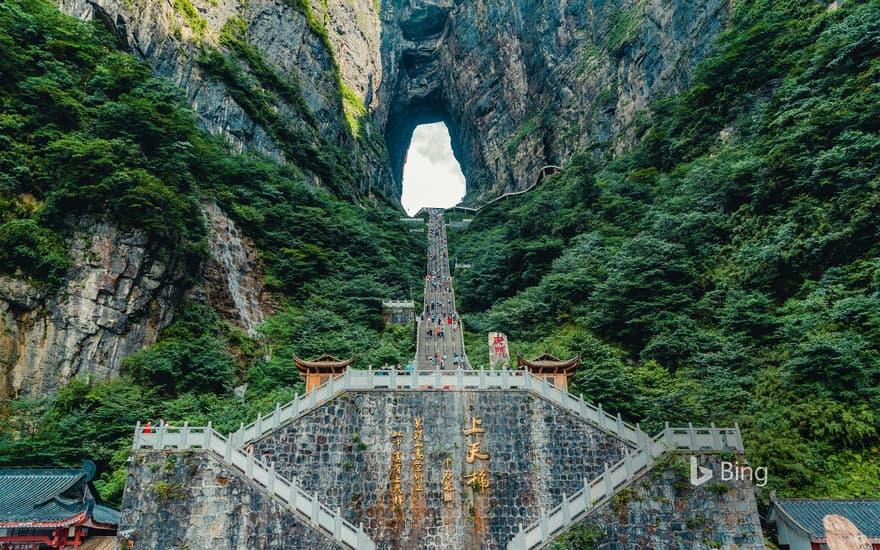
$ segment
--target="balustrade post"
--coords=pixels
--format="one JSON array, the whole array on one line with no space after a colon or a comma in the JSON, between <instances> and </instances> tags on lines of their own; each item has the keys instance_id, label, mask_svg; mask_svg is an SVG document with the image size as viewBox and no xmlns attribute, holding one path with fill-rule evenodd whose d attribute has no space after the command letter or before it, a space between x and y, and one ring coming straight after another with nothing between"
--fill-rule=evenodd
<instances>
[{"instance_id":1,"label":"balustrade post","mask_svg":"<svg viewBox=\"0 0 880 550\"><path fill-rule=\"evenodd\" d=\"M592 489L590 481L588 478L584 477L583 482L583 491L585 503L585 511L590 509L593 505L592 493Z\"/></svg>"},{"instance_id":2,"label":"balustrade post","mask_svg":"<svg viewBox=\"0 0 880 550\"><path fill-rule=\"evenodd\" d=\"M632 457L628 449L624 457L624 462L626 477L628 479L632 479L634 472Z\"/></svg>"},{"instance_id":3,"label":"balustrade post","mask_svg":"<svg viewBox=\"0 0 880 550\"><path fill-rule=\"evenodd\" d=\"M549 525L548 527L546 512L542 509L540 517L540 524L541 542L545 541L549 539Z\"/></svg>"},{"instance_id":4,"label":"balustrade post","mask_svg":"<svg viewBox=\"0 0 880 550\"><path fill-rule=\"evenodd\" d=\"M254 425L254 437L255 439L261 436L263 432L262 425L263 420L262 416L259 412Z\"/></svg>"},{"instance_id":5,"label":"balustrade post","mask_svg":"<svg viewBox=\"0 0 880 550\"><path fill-rule=\"evenodd\" d=\"M232 436L226 439L226 444L224 456L226 462L231 462L232 460L233 445Z\"/></svg>"},{"instance_id":6,"label":"balustrade post","mask_svg":"<svg viewBox=\"0 0 880 550\"><path fill-rule=\"evenodd\" d=\"M164 439L167 428L166 426L157 426L154 430L157 434L157 440L156 449L163 449Z\"/></svg>"},{"instance_id":7,"label":"balustrade post","mask_svg":"<svg viewBox=\"0 0 880 550\"><path fill-rule=\"evenodd\" d=\"M366 534L363 528L363 522L361 522L358 529L357 536L357 550L371 548L370 539Z\"/></svg>"},{"instance_id":8,"label":"balustrade post","mask_svg":"<svg viewBox=\"0 0 880 550\"><path fill-rule=\"evenodd\" d=\"M597 403L597 422L600 428L605 428L605 414L601 402Z\"/></svg>"},{"instance_id":9,"label":"balustrade post","mask_svg":"<svg viewBox=\"0 0 880 550\"><path fill-rule=\"evenodd\" d=\"M211 442L213 431L212 422L208 421L204 438L204 448L209 450L211 447Z\"/></svg>"},{"instance_id":10,"label":"balustrade post","mask_svg":"<svg viewBox=\"0 0 880 550\"><path fill-rule=\"evenodd\" d=\"M136 424L136 427L133 440L132 450L136 450L140 448L141 430L141 424L139 420Z\"/></svg>"},{"instance_id":11,"label":"balustrade post","mask_svg":"<svg viewBox=\"0 0 880 550\"><path fill-rule=\"evenodd\" d=\"M328 398L333 395L333 394L335 390L335 375L331 374L327 383L327 398Z\"/></svg>"},{"instance_id":12,"label":"balustrade post","mask_svg":"<svg viewBox=\"0 0 880 550\"><path fill-rule=\"evenodd\" d=\"M613 480L611 479L609 463L608 465L607 461L604 465L604 479L606 491L606 496L609 496L613 494L614 488Z\"/></svg>"},{"instance_id":13,"label":"balustrade post","mask_svg":"<svg viewBox=\"0 0 880 550\"><path fill-rule=\"evenodd\" d=\"M234 443L241 448L244 444L244 423L240 421L240 426L238 430L233 434L235 440Z\"/></svg>"},{"instance_id":14,"label":"balustrade post","mask_svg":"<svg viewBox=\"0 0 880 550\"><path fill-rule=\"evenodd\" d=\"M311 504L311 516L312 522L316 525L320 525L320 505L316 497L312 495L310 496Z\"/></svg>"},{"instance_id":15,"label":"balustrade post","mask_svg":"<svg viewBox=\"0 0 880 550\"><path fill-rule=\"evenodd\" d=\"M478 371L479 389L483 390L487 389L487 385L486 372L483 368Z\"/></svg>"},{"instance_id":16,"label":"balustrade post","mask_svg":"<svg viewBox=\"0 0 880 550\"><path fill-rule=\"evenodd\" d=\"M616 419L617 421L617 432L619 436L623 437L624 433L624 426L621 414L619 412Z\"/></svg>"},{"instance_id":17,"label":"balustrade post","mask_svg":"<svg viewBox=\"0 0 880 550\"><path fill-rule=\"evenodd\" d=\"M281 423L281 407L280 403L276 402L276 405L274 414L273 425L273 429L277 429Z\"/></svg>"},{"instance_id":18,"label":"balustrade post","mask_svg":"<svg viewBox=\"0 0 880 550\"><path fill-rule=\"evenodd\" d=\"M713 441L713 449L717 451L718 450L722 450L719 431L715 425L713 421L711 424L711 430Z\"/></svg>"},{"instance_id":19,"label":"balustrade post","mask_svg":"<svg viewBox=\"0 0 880 550\"><path fill-rule=\"evenodd\" d=\"M565 492L563 492L562 506L563 518L563 525L566 526L571 523L571 515L570 504L567 496Z\"/></svg>"},{"instance_id":20,"label":"balustrade post","mask_svg":"<svg viewBox=\"0 0 880 550\"><path fill-rule=\"evenodd\" d=\"M341 507L337 507L336 514L334 521L334 536L337 540L341 540L342 536L342 524Z\"/></svg>"},{"instance_id":21,"label":"balustrade post","mask_svg":"<svg viewBox=\"0 0 880 550\"><path fill-rule=\"evenodd\" d=\"M502 383L502 388L505 389L509 389L510 387L510 374L508 370L504 369L501 373Z\"/></svg>"},{"instance_id":22,"label":"balustrade post","mask_svg":"<svg viewBox=\"0 0 880 550\"><path fill-rule=\"evenodd\" d=\"M289 492L288 501L291 506L294 510L298 510L297 505L297 497L298 491L296 481L296 477L292 477L289 488Z\"/></svg>"},{"instance_id":23,"label":"balustrade post","mask_svg":"<svg viewBox=\"0 0 880 550\"><path fill-rule=\"evenodd\" d=\"M253 477L254 455L252 447L247 452L247 457L246 464L245 473L247 477L251 478Z\"/></svg>"},{"instance_id":24,"label":"balustrade post","mask_svg":"<svg viewBox=\"0 0 880 550\"><path fill-rule=\"evenodd\" d=\"M275 467L275 463L271 462L269 465L269 470L267 478L267 490L270 495L274 495L275 481L276 474Z\"/></svg>"},{"instance_id":25,"label":"balustrade post","mask_svg":"<svg viewBox=\"0 0 880 550\"><path fill-rule=\"evenodd\" d=\"M645 444L646 434L640 429L640 423L636 423L636 439L637 447L641 447Z\"/></svg>"},{"instance_id":26,"label":"balustrade post","mask_svg":"<svg viewBox=\"0 0 880 550\"><path fill-rule=\"evenodd\" d=\"M372 365L368 365L367 374L367 388L369 389L373 389L375 388L374 381L374 375L372 367Z\"/></svg>"},{"instance_id":27,"label":"balustrade post","mask_svg":"<svg viewBox=\"0 0 880 550\"><path fill-rule=\"evenodd\" d=\"M696 436L696 431L693 426L693 424L689 422L688 424L688 428L690 443L690 448L693 450L697 450L698 446Z\"/></svg>"}]
</instances>

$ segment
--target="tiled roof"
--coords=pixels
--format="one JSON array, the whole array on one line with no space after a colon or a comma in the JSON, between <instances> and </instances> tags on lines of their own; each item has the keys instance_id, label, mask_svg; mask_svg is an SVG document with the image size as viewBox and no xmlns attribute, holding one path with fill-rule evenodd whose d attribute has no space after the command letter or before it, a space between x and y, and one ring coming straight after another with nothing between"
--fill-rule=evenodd
<instances>
[{"instance_id":1,"label":"tiled roof","mask_svg":"<svg viewBox=\"0 0 880 550\"><path fill-rule=\"evenodd\" d=\"M86 488L94 473L94 465L88 462L81 470L42 469L0 470L0 527L25 524L63 526L93 517L99 523L118 523L118 512L97 504Z\"/></svg>"},{"instance_id":2,"label":"tiled roof","mask_svg":"<svg viewBox=\"0 0 880 550\"><path fill-rule=\"evenodd\" d=\"M809 533L812 538L825 538L825 531L822 520L825 516L830 514L842 516L850 520L866 536L870 539L880 539L880 500L824 500L802 499L778 499L773 502L781 513L795 522Z\"/></svg>"}]
</instances>

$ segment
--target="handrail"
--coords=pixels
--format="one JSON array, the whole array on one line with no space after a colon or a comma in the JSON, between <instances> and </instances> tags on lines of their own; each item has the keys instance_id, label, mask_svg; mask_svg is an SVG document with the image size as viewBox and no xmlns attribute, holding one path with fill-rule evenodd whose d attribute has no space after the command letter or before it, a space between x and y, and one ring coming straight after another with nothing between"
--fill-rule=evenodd
<instances>
[{"instance_id":1,"label":"handrail","mask_svg":"<svg viewBox=\"0 0 880 550\"><path fill-rule=\"evenodd\" d=\"M147 449L201 449L212 452L225 464L234 467L292 510L297 512L328 536L354 550L375 550L376 545L363 530L363 523L358 528L343 518L339 509L335 511L319 502L318 498L303 490L297 483L295 478L289 481L275 471L275 465L255 457L252 451L246 452L234 447L232 440L213 430L210 424L206 427L192 427L185 423L182 427L161 426L155 427L144 427L137 423L132 450Z\"/></svg>"},{"instance_id":2,"label":"handrail","mask_svg":"<svg viewBox=\"0 0 880 550\"><path fill-rule=\"evenodd\" d=\"M601 404L596 406L549 383L546 379L521 370L425 370L404 371L392 370L374 370L370 368L365 370L347 369L343 375L329 378L324 384L301 396L297 394L293 400L284 405L276 404L275 410L265 415L259 415L255 421L241 427L229 435L235 446L242 447L287 423L309 412L338 395L349 391L388 390L450 390L454 391L523 389L546 399L604 431L638 447L644 443L648 436L636 425L623 421L620 414L613 416L604 411Z\"/></svg>"},{"instance_id":3,"label":"handrail","mask_svg":"<svg viewBox=\"0 0 880 550\"><path fill-rule=\"evenodd\" d=\"M550 542L567 528L585 517L591 511L611 497L631 481L653 467L655 460L663 455L676 450L699 451L728 451L745 452L739 427L727 428L695 428L691 424L686 428L671 428L667 422L665 429L653 438L649 439L633 453L627 453L623 459L613 465L605 464L604 473L593 480L584 479L584 487L572 496L563 495L562 502L554 508L541 514L538 520L524 530L521 524L519 533L507 544L507 550L533 550Z\"/></svg>"}]
</instances>

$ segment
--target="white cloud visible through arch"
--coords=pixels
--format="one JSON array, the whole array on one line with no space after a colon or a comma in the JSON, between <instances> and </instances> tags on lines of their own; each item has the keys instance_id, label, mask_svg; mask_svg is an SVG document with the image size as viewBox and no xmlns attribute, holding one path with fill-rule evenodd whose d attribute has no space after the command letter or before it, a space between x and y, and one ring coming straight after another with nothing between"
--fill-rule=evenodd
<instances>
[{"instance_id":1,"label":"white cloud visible through arch","mask_svg":"<svg viewBox=\"0 0 880 550\"><path fill-rule=\"evenodd\" d=\"M413 216L421 207L447 207L457 205L465 194L465 180L458 162L453 155L448 128L444 122L416 126L403 168L403 185L401 201L408 214Z\"/></svg>"}]
</instances>

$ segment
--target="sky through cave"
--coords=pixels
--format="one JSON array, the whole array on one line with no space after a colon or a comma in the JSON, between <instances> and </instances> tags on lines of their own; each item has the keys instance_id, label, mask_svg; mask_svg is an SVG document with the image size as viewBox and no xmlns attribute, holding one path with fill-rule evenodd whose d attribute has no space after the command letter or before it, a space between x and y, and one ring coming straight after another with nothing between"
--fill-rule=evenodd
<instances>
[{"instance_id":1,"label":"sky through cave","mask_svg":"<svg viewBox=\"0 0 880 550\"><path fill-rule=\"evenodd\" d=\"M401 201L407 213L413 216L421 207L449 207L458 204L465 193L465 178L453 153L448 128L444 122L419 125L415 129L405 162L403 172L403 185Z\"/></svg>"}]
</instances>

